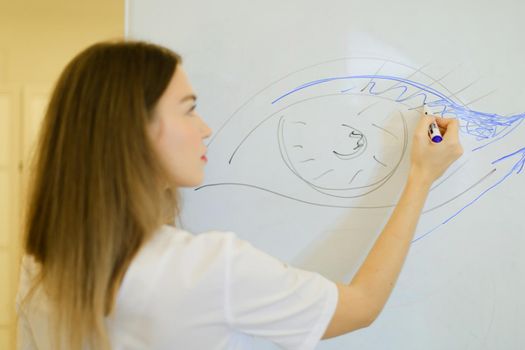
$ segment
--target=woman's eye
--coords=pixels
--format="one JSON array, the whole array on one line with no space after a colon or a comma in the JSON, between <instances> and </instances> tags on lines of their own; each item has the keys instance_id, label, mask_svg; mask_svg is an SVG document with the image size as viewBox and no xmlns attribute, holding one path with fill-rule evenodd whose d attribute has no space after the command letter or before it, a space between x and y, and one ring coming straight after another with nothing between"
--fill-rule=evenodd
<instances>
[{"instance_id":1,"label":"woman's eye","mask_svg":"<svg viewBox=\"0 0 525 350\"><path fill-rule=\"evenodd\" d=\"M383 59L365 58L350 58L319 64L287 75L258 93L240 106L236 111L215 133L208 144L209 162L207 180L198 190L205 190L217 186L229 186L228 191L253 189L307 204L326 207L372 209L394 207L406 180L410 159L411 137L425 103L444 117L459 119L460 124L461 142L465 151L463 157L452 165L442 177L435 182L427 201L416 238L422 238L481 198L484 193L500 184L525 158L525 148L517 132L513 132L525 118L525 113L506 117L489 111L476 111L473 104L464 103L459 94L452 92L471 89L470 85L446 86L441 79L435 79L421 69ZM479 90L480 97L487 93Z\"/></svg>"},{"instance_id":2,"label":"woman's eye","mask_svg":"<svg viewBox=\"0 0 525 350\"><path fill-rule=\"evenodd\" d=\"M188 110L187 114L193 114L193 113L196 109L196 105L194 105Z\"/></svg>"}]
</instances>

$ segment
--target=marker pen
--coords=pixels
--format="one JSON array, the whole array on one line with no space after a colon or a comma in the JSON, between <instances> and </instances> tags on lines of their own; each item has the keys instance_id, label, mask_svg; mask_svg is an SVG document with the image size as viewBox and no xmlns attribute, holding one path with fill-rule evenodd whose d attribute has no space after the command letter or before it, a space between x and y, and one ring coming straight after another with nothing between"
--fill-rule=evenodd
<instances>
[{"instance_id":1,"label":"marker pen","mask_svg":"<svg viewBox=\"0 0 525 350\"><path fill-rule=\"evenodd\" d=\"M434 119L434 121L429 125L429 131L428 131L430 139L433 141L431 142L438 143L442 141L442 139L443 139L438 126ZM429 110L426 104L424 106L424 111L425 115L430 115L432 114Z\"/></svg>"}]
</instances>

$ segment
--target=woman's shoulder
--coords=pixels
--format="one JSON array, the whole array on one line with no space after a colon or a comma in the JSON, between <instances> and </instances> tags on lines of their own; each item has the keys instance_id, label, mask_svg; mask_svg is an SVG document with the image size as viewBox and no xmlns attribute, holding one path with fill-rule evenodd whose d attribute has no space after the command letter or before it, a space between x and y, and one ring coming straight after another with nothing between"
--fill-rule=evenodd
<instances>
[{"instance_id":1,"label":"woman's shoulder","mask_svg":"<svg viewBox=\"0 0 525 350\"><path fill-rule=\"evenodd\" d=\"M236 237L232 232L212 231L196 234L170 226L163 226L141 248L128 268L119 293L121 308L131 300L137 305L146 303L151 306L151 304L166 305L181 302L178 298L184 296L178 292L190 287L195 292L209 290L215 290L219 287L224 285L224 279L228 269L231 243Z\"/></svg>"},{"instance_id":2,"label":"woman's shoulder","mask_svg":"<svg viewBox=\"0 0 525 350\"><path fill-rule=\"evenodd\" d=\"M224 268L228 261L231 254L231 248L238 240L233 232L223 231L209 231L195 234L180 228L166 225L162 227L155 233L151 239L144 244L133 261L132 266L140 266L144 267L149 266L152 270L161 271L171 274L175 271L182 270L186 272L196 269L198 270Z\"/></svg>"},{"instance_id":3,"label":"woman's shoulder","mask_svg":"<svg viewBox=\"0 0 525 350\"><path fill-rule=\"evenodd\" d=\"M215 250L219 248L225 248L229 245L238 240L238 239L234 233L229 231L219 231L215 230L198 233L193 233L184 229L168 225L164 225L154 235L149 243L154 249L166 250L167 253L173 253L169 251L182 249L185 250L189 249L194 250Z\"/></svg>"}]
</instances>

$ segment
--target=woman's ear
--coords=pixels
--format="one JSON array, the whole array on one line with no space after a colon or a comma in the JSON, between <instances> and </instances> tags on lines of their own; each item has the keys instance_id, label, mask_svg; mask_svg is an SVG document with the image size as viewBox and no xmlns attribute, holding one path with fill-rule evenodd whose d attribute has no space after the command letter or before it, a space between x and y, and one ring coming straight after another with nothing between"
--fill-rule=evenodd
<instances>
[{"instance_id":1,"label":"woman's ear","mask_svg":"<svg viewBox=\"0 0 525 350\"><path fill-rule=\"evenodd\" d=\"M154 112L151 119L148 123L147 128L147 132L149 137L152 142L156 142L154 141L157 140L161 133L162 128L161 125L161 118L155 113Z\"/></svg>"}]
</instances>

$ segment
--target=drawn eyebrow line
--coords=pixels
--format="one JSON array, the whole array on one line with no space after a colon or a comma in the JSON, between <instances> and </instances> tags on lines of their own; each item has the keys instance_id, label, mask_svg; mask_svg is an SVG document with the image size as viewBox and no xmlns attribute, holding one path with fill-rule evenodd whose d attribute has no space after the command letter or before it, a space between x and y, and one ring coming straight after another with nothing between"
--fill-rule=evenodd
<instances>
[{"instance_id":1,"label":"drawn eyebrow line","mask_svg":"<svg viewBox=\"0 0 525 350\"><path fill-rule=\"evenodd\" d=\"M478 79L477 79L473 81L457 91L456 91L447 97L451 97L453 96L457 98L456 94L460 93L464 91L472 86L477 82L480 80ZM464 102L463 105L464 106L465 106Z\"/></svg>"},{"instance_id":2,"label":"drawn eyebrow line","mask_svg":"<svg viewBox=\"0 0 525 350\"><path fill-rule=\"evenodd\" d=\"M363 109L359 112L357 114L358 116L368 109L374 106L380 102L381 101L377 101L377 102L371 104Z\"/></svg>"},{"instance_id":3,"label":"drawn eyebrow line","mask_svg":"<svg viewBox=\"0 0 525 350\"><path fill-rule=\"evenodd\" d=\"M355 87L356 86L352 86L352 87L344 89L339 92L343 94L348 92L349 91L353 90Z\"/></svg>"},{"instance_id":4,"label":"drawn eyebrow line","mask_svg":"<svg viewBox=\"0 0 525 350\"><path fill-rule=\"evenodd\" d=\"M373 158L374 160L385 167L386 167L388 166L384 163L378 160L374 154Z\"/></svg>"},{"instance_id":5,"label":"drawn eyebrow line","mask_svg":"<svg viewBox=\"0 0 525 350\"><path fill-rule=\"evenodd\" d=\"M482 99L492 94L498 90L495 89L491 91L484 95L482 95L482 96L475 99L465 104L465 107L470 105L474 103L475 102L477 102Z\"/></svg>"},{"instance_id":6,"label":"drawn eyebrow line","mask_svg":"<svg viewBox=\"0 0 525 350\"><path fill-rule=\"evenodd\" d=\"M303 148L303 145L293 145L294 148Z\"/></svg>"},{"instance_id":7,"label":"drawn eyebrow line","mask_svg":"<svg viewBox=\"0 0 525 350\"><path fill-rule=\"evenodd\" d=\"M352 183L359 173L363 171L363 169L361 169L356 172L348 183L348 184Z\"/></svg>"},{"instance_id":8,"label":"drawn eyebrow line","mask_svg":"<svg viewBox=\"0 0 525 350\"><path fill-rule=\"evenodd\" d=\"M394 134L388 130L379 126L374 123L371 124L371 125L382 130L387 133L394 137L396 139L398 139L398 137Z\"/></svg>"},{"instance_id":9,"label":"drawn eyebrow line","mask_svg":"<svg viewBox=\"0 0 525 350\"><path fill-rule=\"evenodd\" d=\"M302 163L303 163L311 161L315 161L315 159L314 158L310 158L302 161L299 162Z\"/></svg>"},{"instance_id":10,"label":"drawn eyebrow line","mask_svg":"<svg viewBox=\"0 0 525 350\"><path fill-rule=\"evenodd\" d=\"M335 169L332 169L328 170L323 173L315 178L313 179L316 180L317 180L328 173L333 171Z\"/></svg>"},{"instance_id":11,"label":"drawn eyebrow line","mask_svg":"<svg viewBox=\"0 0 525 350\"><path fill-rule=\"evenodd\" d=\"M449 71L436 80L435 80L427 86L431 86L438 82L442 81L442 80L448 76L458 68L460 66L455 66L457 67L453 68Z\"/></svg>"},{"instance_id":12,"label":"drawn eyebrow line","mask_svg":"<svg viewBox=\"0 0 525 350\"><path fill-rule=\"evenodd\" d=\"M300 124L307 125L307 123L303 121L294 121L293 124Z\"/></svg>"}]
</instances>

